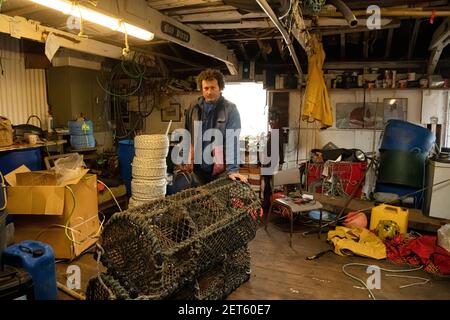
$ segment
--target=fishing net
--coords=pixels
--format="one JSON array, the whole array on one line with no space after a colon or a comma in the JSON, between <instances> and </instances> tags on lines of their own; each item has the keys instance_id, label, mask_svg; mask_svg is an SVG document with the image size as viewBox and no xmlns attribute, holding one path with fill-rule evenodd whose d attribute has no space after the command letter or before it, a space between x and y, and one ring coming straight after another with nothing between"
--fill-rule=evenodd
<instances>
[{"instance_id":1,"label":"fishing net","mask_svg":"<svg viewBox=\"0 0 450 320\"><path fill-rule=\"evenodd\" d=\"M171 196L148 202L142 205L114 215L105 226L99 243L104 251L100 259L107 269L107 277L119 283L130 298L167 299L175 299L177 295L199 299L215 299L225 297L249 278L250 255L246 244L254 238L260 217L260 203L259 198L248 185L222 178L198 188L186 190ZM95 277L91 286L92 291L107 291L101 283L96 284ZM93 297L102 296L102 293L89 293Z\"/></svg>"}]
</instances>

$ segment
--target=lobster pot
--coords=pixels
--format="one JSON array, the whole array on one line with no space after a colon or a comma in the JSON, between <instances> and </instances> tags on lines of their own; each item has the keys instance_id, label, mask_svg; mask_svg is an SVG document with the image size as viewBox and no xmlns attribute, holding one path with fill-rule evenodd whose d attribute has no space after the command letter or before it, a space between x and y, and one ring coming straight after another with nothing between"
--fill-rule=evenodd
<instances>
[{"instance_id":1,"label":"lobster pot","mask_svg":"<svg viewBox=\"0 0 450 320\"><path fill-rule=\"evenodd\" d=\"M166 298L172 300L209 300L224 299L232 292L244 283L250 278L250 253L247 245L232 253L224 256L224 259L198 276L195 280L186 284L181 288ZM100 276L105 286L100 283L98 276L94 277L89 280L86 292L86 300L130 299L141 300L153 300L158 298L158 296L146 295L139 295L135 292L129 292L112 276L103 272Z\"/></svg>"},{"instance_id":2,"label":"lobster pot","mask_svg":"<svg viewBox=\"0 0 450 320\"><path fill-rule=\"evenodd\" d=\"M105 251L102 257L102 263L107 267L109 272L127 291L142 295L154 296L156 300L165 298L192 279L196 261L195 257L196 253L195 247L199 245L195 236L196 232L194 223L186 211L181 207L174 207L173 210L160 210L152 214L144 215L139 212L128 211L114 215L108 223L101 236L101 244Z\"/></svg>"},{"instance_id":3,"label":"lobster pot","mask_svg":"<svg viewBox=\"0 0 450 320\"><path fill-rule=\"evenodd\" d=\"M260 202L258 197L248 185L222 178L200 187L186 190L165 198L149 201L139 206L114 215L105 226L99 241L105 252L101 258L110 275L124 287L126 291L142 297L161 299L171 297L181 292L212 268L216 267L239 250L246 246L249 241L255 237L257 227L259 223ZM221 285L221 291L216 296L223 296L225 291ZM232 289L236 286L230 284Z\"/></svg>"},{"instance_id":4,"label":"lobster pot","mask_svg":"<svg viewBox=\"0 0 450 320\"><path fill-rule=\"evenodd\" d=\"M224 256L224 260L222 262L218 263L200 275L197 280L197 290L195 293L196 300L223 300L236 289L246 282L250 277L250 254L247 244L245 246L231 253Z\"/></svg>"},{"instance_id":5,"label":"lobster pot","mask_svg":"<svg viewBox=\"0 0 450 320\"><path fill-rule=\"evenodd\" d=\"M119 282L110 275L102 273L97 276L91 278L88 283L86 290L86 300L129 300L130 297L127 291L121 286ZM103 284L100 283L99 277L101 277ZM109 293L108 288L110 291Z\"/></svg>"},{"instance_id":6,"label":"lobster pot","mask_svg":"<svg viewBox=\"0 0 450 320\"><path fill-rule=\"evenodd\" d=\"M166 192L166 186L167 182L165 178L157 180L145 180L133 179L131 183L132 196L135 200L142 201L150 200L165 196Z\"/></svg>"}]
</instances>

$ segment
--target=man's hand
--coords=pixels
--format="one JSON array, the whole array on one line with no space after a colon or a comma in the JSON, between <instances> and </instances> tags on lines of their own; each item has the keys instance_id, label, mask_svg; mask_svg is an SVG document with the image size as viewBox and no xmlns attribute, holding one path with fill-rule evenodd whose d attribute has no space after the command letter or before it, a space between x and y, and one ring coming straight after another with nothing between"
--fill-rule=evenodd
<instances>
[{"instance_id":1,"label":"man's hand","mask_svg":"<svg viewBox=\"0 0 450 320\"><path fill-rule=\"evenodd\" d=\"M229 175L228 173L228 178L234 181L239 180L244 183L248 183L248 181L246 177L238 173L230 173Z\"/></svg>"},{"instance_id":2,"label":"man's hand","mask_svg":"<svg viewBox=\"0 0 450 320\"><path fill-rule=\"evenodd\" d=\"M187 172L193 172L193 164L181 164L183 165L179 165L176 167L176 171Z\"/></svg>"}]
</instances>

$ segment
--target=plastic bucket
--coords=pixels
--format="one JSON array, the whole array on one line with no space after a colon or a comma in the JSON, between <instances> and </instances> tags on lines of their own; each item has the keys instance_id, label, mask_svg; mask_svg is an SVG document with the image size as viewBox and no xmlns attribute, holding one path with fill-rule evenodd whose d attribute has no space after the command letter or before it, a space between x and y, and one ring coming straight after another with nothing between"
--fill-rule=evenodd
<instances>
[{"instance_id":1,"label":"plastic bucket","mask_svg":"<svg viewBox=\"0 0 450 320\"><path fill-rule=\"evenodd\" d=\"M41 170L41 151L39 147L36 148L17 150L6 152L0 152L0 172L5 175L14 170L22 165L26 165L31 171Z\"/></svg>"},{"instance_id":2,"label":"plastic bucket","mask_svg":"<svg viewBox=\"0 0 450 320\"><path fill-rule=\"evenodd\" d=\"M118 146L118 150L120 170L121 176L125 183L127 191L128 196L132 195L131 194L132 167L131 165L135 154L134 141L132 140L120 140Z\"/></svg>"},{"instance_id":3,"label":"plastic bucket","mask_svg":"<svg viewBox=\"0 0 450 320\"><path fill-rule=\"evenodd\" d=\"M424 184L425 165L427 156L425 153L418 153L393 150L384 150L380 152L380 165L377 180L378 182L418 188L422 188Z\"/></svg>"},{"instance_id":4,"label":"plastic bucket","mask_svg":"<svg viewBox=\"0 0 450 320\"><path fill-rule=\"evenodd\" d=\"M434 133L425 128L406 121L396 120L389 120L385 127L380 150L390 150L413 151L417 151L420 153L429 153L436 139Z\"/></svg>"}]
</instances>

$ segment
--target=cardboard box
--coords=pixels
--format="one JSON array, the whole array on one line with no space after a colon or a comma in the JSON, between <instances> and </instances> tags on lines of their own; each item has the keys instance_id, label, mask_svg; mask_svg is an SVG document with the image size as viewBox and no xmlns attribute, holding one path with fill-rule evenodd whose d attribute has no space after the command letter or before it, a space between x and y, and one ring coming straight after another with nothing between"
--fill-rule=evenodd
<instances>
[{"instance_id":1,"label":"cardboard box","mask_svg":"<svg viewBox=\"0 0 450 320\"><path fill-rule=\"evenodd\" d=\"M97 183L96 175L86 174L87 170L84 170L79 178L71 181L76 183L54 186L22 186L12 185L7 188L8 200L6 211L13 216L15 227L15 241L19 242L23 240L38 240L49 244L53 247L56 259L75 258L95 243L100 231L100 224L98 216ZM9 176L6 180L10 183L13 177Z\"/></svg>"},{"instance_id":2,"label":"cardboard box","mask_svg":"<svg viewBox=\"0 0 450 320\"><path fill-rule=\"evenodd\" d=\"M57 177L55 173L51 173L44 171L43 172L39 171L32 172L17 173L16 178L17 186L57 186Z\"/></svg>"}]
</instances>

